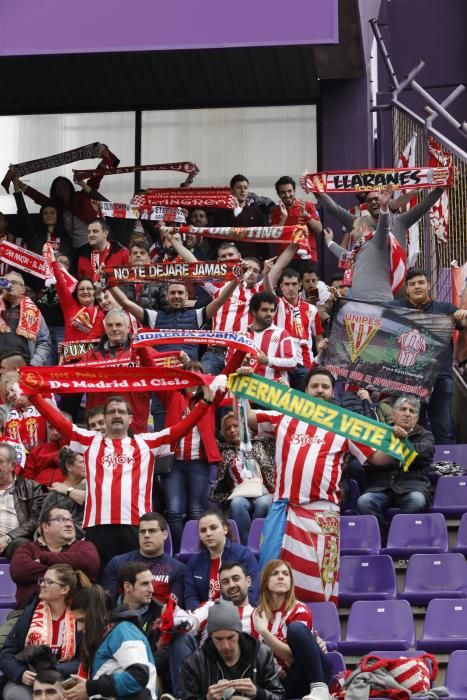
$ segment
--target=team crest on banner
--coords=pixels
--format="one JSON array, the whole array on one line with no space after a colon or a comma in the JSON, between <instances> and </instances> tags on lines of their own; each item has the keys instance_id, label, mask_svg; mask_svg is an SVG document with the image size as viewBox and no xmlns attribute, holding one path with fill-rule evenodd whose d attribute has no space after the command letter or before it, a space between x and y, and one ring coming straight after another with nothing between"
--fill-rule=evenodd
<instances>
[{"instance_id":1,"label":"team crest on banner","mask_svg":"<svg viewBox=\"0 0 467 700\"><path fill-rule=\"evenodd\" d=\"M414 308L407 308L394 305L379 305L353 300L338 300L334 305L331 332L329 343L324 359L324 365L339 379L362 387L372 386L382 391L395 394L406 393L413 394L424 400L429 400L436 377L443 363L443 356L450 344L454 327L453 317L443 314L426 314Z\"/></svg>"},{"instance_id":2,"label":"team crest on banner","mask_svg":"<svg viewBox=\"0 0 467 700\"><path fill-rule=\"evenodd\" d=\"M381 325L380 320L354 314L346 313L344 316L344 324L349 338L351 350L350 351L351 361L354 362L373 339Z\"/></svg>"}]
</instances>

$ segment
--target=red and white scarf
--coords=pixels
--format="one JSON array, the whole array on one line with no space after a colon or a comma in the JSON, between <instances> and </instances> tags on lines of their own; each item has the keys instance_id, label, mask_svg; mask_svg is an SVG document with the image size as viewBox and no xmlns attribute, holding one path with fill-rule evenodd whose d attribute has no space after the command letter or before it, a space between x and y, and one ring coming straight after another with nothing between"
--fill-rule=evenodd
<instances>
[{"instance_id":1,"label":"red and white scarf","mask_svg":"<svg viewBox=\"0 0 467 700\"><path fill-rule=\"evenodd\" d=\"M402 189L411 189L441 187L451 186L453 182L453 167L423 167L374 169L345 171L331 171L316 173L305 172L300 178L300 184L305 192L324 193L336 194L340 193L382 190L389 185Z\"/></svg>"},{"instance_id":2,"label":"red and white scarf","mask_svg":"<svg viewBox=\"0 0 467 700\"><path fill-rule=\"evenodd\" d=\"M140 208L145 207L151 208L156 205L191 208L195 207L235 209L236 203L234 198L229 188L219 187L197 187L181 188L167 188L147 189L143 193L135 195L131 202Z\"/></svg>"},{"instance_id":3,"label":"red and white scarf","mask_svg":"<svg viewBox=\"0 0 467 700\"><path fill-rule=\"evenodd\" d=\"M392 233L389 233L388 242L390 249L390 277L391 289L394 295L398 292L404 282L406 271L406 256L402 247ZM362 236L355 244L349 253L344 264L346 271L344 275L344 285L351 286L355 262L358 254L364 245L374 237L376 231L370 231Z\"/></svg>"},{"instance_id":4,"label":"red and white scarf","mask_svg":"<svg viewBox=\"0 0 467 700\"><path fill-rule=\"evenodd\" d=\"M29 297L23 296L20 302L20 313L19 322L16 330L16 334L22 336L31 341L35 341L40 328L41 314L38 308ZM2 315L6 308L3 297L0 297L0 333L10 333L11 329L5 321Z\"/></svg>"},{"instance_id":5,"label":"red and white scarf","mask_svg":"<svg viewBox=\"0 0 467 700\"><path fill-rule=\"evenodd\" d=\"M53 642L53 624L51 612L49 605L43 601L39 601L34 611L29 629L25 641L25 647L44 644L52 648ZM61 662L73 660L76 650L75 620L73 614L69 608L66 608L64 617L62 637L59 657Z\"/></svg>"}]
</instances>

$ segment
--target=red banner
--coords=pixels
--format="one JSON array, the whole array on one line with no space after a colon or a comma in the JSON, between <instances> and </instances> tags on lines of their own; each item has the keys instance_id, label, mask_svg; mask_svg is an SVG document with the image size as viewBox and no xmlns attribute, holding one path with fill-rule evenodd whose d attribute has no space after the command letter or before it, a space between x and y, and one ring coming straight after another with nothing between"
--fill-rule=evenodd
<instances>
[{"instance_id":1,"label":"red banner","mask_svg":"<svg viewBox=\"0 0 467 700\"><path fill-rule=\"evenodd\" d=\"M141 210L136 206L123 203L117 203L93 200L93 203L99 207L99 212L102 217L120 218L135 220L148 220L155 221L174 222L184 224L186 221L182 209L178 207L155 206L150 208L142 208Z\"/></svg>"},{"instance_id":2,"label":"red banner","mask_svg":"<svg viewBox=\"0 0 467 700\"><path fill-rule=\"evenodd\" d=\"M124 367L120 369L116 367L96 367L77 364L69 366L43 367L23 367L19 368L21 390L27 395L52 392L63 394L82 392L112 392L119 393L151 391L174 391L197 386L206 383L206 377L193 372L171 367Z\"/></svg>"},{"instance_id":3,"label":"red banner","mask_svg":"<svg viewBox=\"0 0 467 700\"><path fill-rule=\"evenodd\" d=\"M190 234L198 237L217 238L226 240L241 241L259 243L294 243L301 244L307 232L306 226L300 225L294 226L245 227L204 227L184 226L176 227L176 230L182 234Z\"/></svg>"},{"instance_id":4,"label":"red banner","mask_svg":"<svg viewBox=\"0 0 467 700\"><path fill-rule=\"evenodd\" d=\"M27 273L31 274L42 279L46 279L47 274L44 257L7 241L3 241L0 245L0 260Z\"/></svg>"},{"instance_id":5,"label":"red banner","mask_svg":"<svg viewBox=\"0 0 467 700\"><path fill-rule=\"evenodd\" d=\"M235 200L229 188L217 187L191 187L189 188L166 188L148 189L143 193L134 196L130 204L138 206L141 209L158 205L174 207L194 208L192 207L233 209L237 206Z\"/></svg>"},{"instance_id":6,"label":"red banner","mask_svg":"<svg viewBox=\"0 0 467 700\"><path fill-rule=\"evenodd\" d=\"M305 172L300 179L301 186L305 192L324 193L336 194L341 193L380 190L390 185L400 189L411 189L441 187L446 187L452 185L452 167L424 167L414 168L403 168L339 171L331 171L316 173Z\"/></svg>"},{"instance_id":7,"label":"red banner","mask_svg":"<svg viewBox=\"0 0 467 700\"><path fill-rule=\"evenodd\" d=\"M230 280L243 277L243 268L238 262L232 261L219 262L215 261L199 261L197 262L165 262L136 266L105 266L103 272L110 287L117 286L123 283L132 283L165 282L170 279L194 282L203 282L211 279Z\"/></svg>"}]
</instances>

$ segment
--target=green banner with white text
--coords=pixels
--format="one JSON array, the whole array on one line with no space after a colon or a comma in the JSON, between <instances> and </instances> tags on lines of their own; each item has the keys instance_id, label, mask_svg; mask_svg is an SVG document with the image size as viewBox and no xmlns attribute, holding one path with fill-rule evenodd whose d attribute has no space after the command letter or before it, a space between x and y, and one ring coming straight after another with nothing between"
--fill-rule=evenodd
<instances>
[{"instance_id":1,"label":"green banner with white text","mask_svg":"<svg viewBox=\"0 0 467 700\"><path fill-rule=\"evenodd\" d=\"M417 454L410 442L396 437L391 427L348 410L267 379L258 375L241 376L235 374L229 376L228 385L230 390L234 395L248 399L263 406L268 409L277 411L315 426L324 429L373 448L393 457L404 464L404 469L408 469Z\"/></svg>"}]
</instances>

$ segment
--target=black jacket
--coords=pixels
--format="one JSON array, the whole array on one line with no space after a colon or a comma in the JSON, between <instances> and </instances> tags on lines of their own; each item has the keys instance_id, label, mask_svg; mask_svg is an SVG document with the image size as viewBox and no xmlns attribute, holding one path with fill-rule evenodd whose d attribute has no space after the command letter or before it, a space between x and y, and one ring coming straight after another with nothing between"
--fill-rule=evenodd
<instances>
[{"instance_id":1,"label":"black jacket","mask_svg":"<svg viewBox=\"0 0 467 700\"><path fill-rule=\"evenodd\" d=\"M422 492L429 500L432 491L431 483L426 473L431 466L434 454L434 435L417 424L408 436L409 440L418 454L406 472L401 469L400 462L395 460L384 466L377 466L369 465L367 471L367 492L376 492L391 488L395 494L404 494L416 490Z\"/></svg>"},{"instance_id":2,"label":"black jacket","mask_svg":"<svg viewBox=\"0 0 467 700\"><path fill-rule=\"evenodd\" d=\"M277 676L271 650L246 633L240 633L239 640L241 651L240 659L237 665L242 668L239 678L250 678L257 688L256 700L284 700L285 692ZM224 678L226 669L210 637L200 649L192 654L184 661L181 672L182 700L201 700L206 698L209 686L214 685Z\"/></svg>"}]
</instances>

